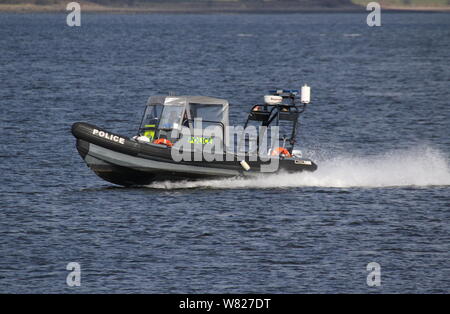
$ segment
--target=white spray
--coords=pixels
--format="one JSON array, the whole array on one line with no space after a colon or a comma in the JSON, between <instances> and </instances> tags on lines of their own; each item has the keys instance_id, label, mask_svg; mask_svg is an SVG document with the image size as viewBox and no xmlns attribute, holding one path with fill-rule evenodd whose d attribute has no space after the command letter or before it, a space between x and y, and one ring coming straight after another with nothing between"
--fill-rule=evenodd
<instances>
[{"instance_id":1,"label":"white spray","mask_svg":"<svg viewBox=\"0 0 450 314\"><path fill-rule=\"evenodd\" d=\"M254 188L280 188L303 187L326 187L339 188L360 187L371 188L413 186L425 187L430 186L450 186L450 168L447 156L437 150L429 148L418 148L405 150L388 152L377 156L366 157L346 156L338 156L317 162L320 168L315 172L311 173L306 172L298 173L284 173L269 175L263 175L251 178L237 178L210 180L174 182L162 182L151 184L148 188L169 189L206 188L229 189Z\"/></svg>"}]
</instances>

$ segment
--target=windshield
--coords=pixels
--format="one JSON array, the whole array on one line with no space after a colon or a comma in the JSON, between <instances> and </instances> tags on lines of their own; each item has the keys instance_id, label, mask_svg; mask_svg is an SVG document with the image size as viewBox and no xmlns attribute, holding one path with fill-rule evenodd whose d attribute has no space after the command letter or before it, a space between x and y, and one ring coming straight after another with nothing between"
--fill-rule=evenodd
<instances>
[{"instance_id":1,"label":"windshield","mask_svg":"<svg viewBox=\"0 0 450 314\"><path fill-rule=\"evenodd\" d=\"M182 115L184 110L184 106L165 106L162 115L161 120L159 124L159 129L167 130L174 129L179 129L181 125L180 126Z\"/></svg>"},{"instance_id":2,"label":"windshield","mask_svg":"<svg viewBox=\"0 0 450 314\"><path fill-rule=\"evenodd\" d=\"M139 129L139 135L142 135L147 137L152 141L155 136L155 132L158 125L159 119L163 106L162 104L155 104L151 105L148 105L145 109L144 116L142 117L142 121L140 126Z\"/></svg>"},{"instance_id":3,"label":"windshield","mask_svg":"<svg viewBox=\"0 0 450 314\"><path fill-rule=\"evenodd\" d=\"M156 104L152 105L148 105L146 108L141 124L140 129L143 129L147 127L156 127L158 123L161 113L163 106L162 104Z\"/></svg>"},{"instance_id":4,"label":"windshield","mask_svg":"<svg viewBox=\"0 0 450 314\"><path fill-rule=\"evenodd\" d=\"M139 130L139 135L142 135L148 137L151 142L155 137L156 128L157 128L159 120L163 106L162 104L153 104L147 106L143 116Z\"/></svg>"}]
</instances>

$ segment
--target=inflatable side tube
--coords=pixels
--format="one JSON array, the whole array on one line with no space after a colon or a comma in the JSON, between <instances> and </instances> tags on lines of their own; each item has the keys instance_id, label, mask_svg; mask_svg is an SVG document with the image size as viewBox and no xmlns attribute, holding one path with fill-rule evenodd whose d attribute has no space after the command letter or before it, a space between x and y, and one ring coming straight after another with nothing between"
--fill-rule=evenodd
<instances>
[{"instance_id":1,"label":"inflatable side tube","mask_svg":"<svg viewBox=\"0 0 450 314\"><path fill-rule=\"evenodd\" d=\"M93 125L86 123L81 122L77 122L72 125L72 134L77 138L88 142L97 145L119 152L134 156L138 155L139 151L139 143L130 140L120 135L115 134Z\"/></svg>"}]
</instances>

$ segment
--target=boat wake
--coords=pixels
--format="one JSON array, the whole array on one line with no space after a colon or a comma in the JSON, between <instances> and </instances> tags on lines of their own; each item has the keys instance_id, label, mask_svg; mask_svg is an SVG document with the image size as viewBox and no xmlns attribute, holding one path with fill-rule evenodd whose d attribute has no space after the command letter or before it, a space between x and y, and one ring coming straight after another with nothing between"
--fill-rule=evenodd
<instances>
[{"instance_id":1,"label":"boat wake","mask_svg":"<svg viewBox=\"0 0 450 314\"><path fill-rule=\"evenodd\" d=\"M344 188L357 187L375 188L415 186L419 187L436 186L450 186L450 167L447 156L435 149L426 147L420 148L388 152L380 155L367 157L347 156L338 156L318 161L319 169L314 173L282 173L270 175L262 175L250 178L235 178L211 180L173 182L159 182L146 186L155 189L175 189L208 188L218 189L267 188L316 187Z\"/></svg>"}]
</instances>

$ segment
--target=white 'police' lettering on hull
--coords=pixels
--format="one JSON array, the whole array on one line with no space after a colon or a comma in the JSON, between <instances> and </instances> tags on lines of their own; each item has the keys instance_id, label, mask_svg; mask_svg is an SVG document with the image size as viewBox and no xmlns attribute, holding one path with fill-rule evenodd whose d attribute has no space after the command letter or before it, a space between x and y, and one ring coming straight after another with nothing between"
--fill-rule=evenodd
<instances>
[{"instance_id":1,"label":"white 'police' lettering on hull","mask_svg":"<svg viewBox=\"0 0 450 314\"><path fill-rule=\"evenodd\" d=\"M125 139L116 135L110 134L106 132L97 130L98 129L93 129L92 134L94 135L98 135L98 136L118 143L123 144L125 143Z\"/></svg>"}]
</instances>

